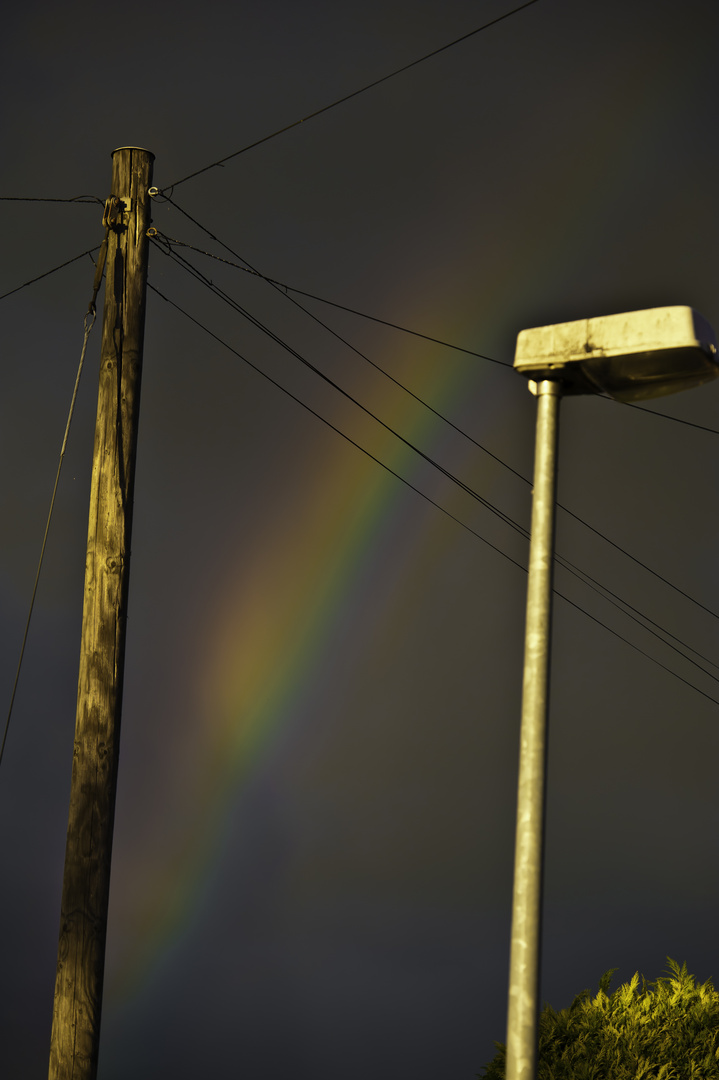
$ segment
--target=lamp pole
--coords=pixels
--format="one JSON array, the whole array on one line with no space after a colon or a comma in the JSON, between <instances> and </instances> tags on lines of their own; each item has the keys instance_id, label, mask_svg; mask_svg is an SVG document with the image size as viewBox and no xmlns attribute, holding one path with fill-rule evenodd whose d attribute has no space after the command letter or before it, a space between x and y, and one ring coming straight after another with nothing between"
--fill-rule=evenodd
<instances>
[{"instance_id":1,"label":"lamp pole","mask_svg":"<svg viewBox=\"0 0 719 1080\"><path fill-rule=\"evenodd\" d=\"M506 1073L507 1080L535 1080L536 1066L539 977L547 730L556 484L556 465L561 384L551 379L531 385L537 397L536 442L526 618L524 665L512 915Z\"/></svg>"},{"instance_id":2,"label":"lamp pole","mask_svg":"<svg viewBox=\"0 0 719 1080\"><path fill-rule=\"evenodd\" d=\"M621 401L633 402L680 391L719 378L718 345L713 329L702 316L687 306L672 306L598 317L522 330L518 335L514 368L530 379L530 389L538 398L534 479L528 583L513 895L507 1035L506 1080L535 1080L536 1074L546 760L557 442L559 406L561 395L603 393Z\"/></svg>"}]
</instances>

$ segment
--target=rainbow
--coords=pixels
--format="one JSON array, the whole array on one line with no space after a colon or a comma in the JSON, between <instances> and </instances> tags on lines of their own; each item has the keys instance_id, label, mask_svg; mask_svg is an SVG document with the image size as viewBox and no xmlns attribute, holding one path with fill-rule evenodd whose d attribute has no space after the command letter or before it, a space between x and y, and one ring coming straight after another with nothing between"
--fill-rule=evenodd
<instances>
[{"instance_id":1,"label":"rainbow","mask_svg":"<svg viewBox=\"0 0 719 1080\"><path fill-rule=\"evenodd\" d=\"M235 574L208 603L203 618L203 654L197 657L193 702L202 736L189 799L192 810L180 818L175 840L161 864L143 870L143 895L132 903L120 904L122 951L108 972L108 995L118 1003L137 993L165 951L178 941L201 906L208 882L225 849L228 829L249 776L266 767L293 730L305 701L322 678L323 659L332 641L339 638L357 606L368 571L402 526L404 488L377 465L368 473L367 460L358 450L349 463L345 454L320 463L313 491L303 493L302 513L291 513L292 533L279 528L258 539L254 551L244 552ZM657 84L646 66L635 64L632 86L614 86L601 124L594 130L592 151L599 162L606 147L614 146L615 159L601 170L566 177L566 191L556 192L554 171L537 177L533 207L522 207L522 219L533 222L532 251L501 247L488 265L466 251L457 256L474 280L478 303L469 326L465 315L456 318L455 342L482 350L499 337L509 337L507 310L521 313L527 301L536 304L538 279L554 291L587 255L573 238L581 222L584 243L593 226L598 233L622 183L622 173L646 148L662 109L653 95ZM449 416L470 393L477 402L477 429L491 436L491 424L502 422L502 409L481 401L482 361L448 362L444 349L417 349L414 339L391 336L387 342L401 341L401 351L378 360L421 397ZM438 420L393 389L384 419L429 453L438 455L442 436ZM408 578L422 561L447 558L447 549L437 542L433 511L405 551L405 572ZM379 429L364 446L413 483L417 466L410 451ZM397 296L395 311L411 311L423 290L408 281L406 297ZM406 320L420 329L447 324L447 318L433 321L431 307ZM482 486L480 452L467 445L474 486ZM456 497L444 484L429 491L452 511ZM622 116L624 156L616 160L616 117ZM436 298L437 311L452 311L455 302L448 296ZM678 107L673 85L666 84L666 107ZM376 614L378 625L386 618L392 596Z\"/></svg>"},{"instance_id":2,"label":"rainbow","mask_svg":"<svg viewBox=\"0 0 719 1080\"><path fill-rule=\"evenodd\" d=\"M421 499L358 450L350 455L332 455L317 468L313 491L303 490L301 508L284 509L293 524L291 532L276 526L242 554L235 573L207 603L198 637L205 644L193 667L197 673L192 693L202 759L194 765L193 787L186 797L193 811L179 816L175 845L161 864L143 868L143 898L119 904L123 949L108 971L107 998L119 1002L134 994L162 954L183 934L225 849L227 831L249 776L264 768L291 733L305 701L322 678L324 658L360 605L367 575L390 542L408 543L401 527L408 500ZM485 362L466 357L456 364L440 346L418 349L413 338L401 337L402 352L393 354L390 368L414 393L450 416ZM417 477L417 456L376 424L374 435L357 438L370 452L451 510L457 497L448 481L428 484ZM443 424L389 382L392 407L376 410L391 426L431 454L438 450ZM447 553L436 544L433 525L419 531L403 554L404 575L411 576L418 561L443 559ZM375 387L383 377L357 358ZM375 619L381 625L393 600L390 594ZM443 517L425 503L430 522ZM468 443L473 462L481 454Z\"/></svg>"}]
</instances>

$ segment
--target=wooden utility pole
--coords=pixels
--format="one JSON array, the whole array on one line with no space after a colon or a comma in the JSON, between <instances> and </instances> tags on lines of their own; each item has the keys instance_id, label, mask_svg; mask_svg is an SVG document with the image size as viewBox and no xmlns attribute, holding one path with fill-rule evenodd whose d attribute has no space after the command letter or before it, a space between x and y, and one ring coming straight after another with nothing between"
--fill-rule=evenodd
<instances>
[{"instance_id":1,"label":"wooden utility pole","mask_svg":"<svg viewBox=\"0 0 719 1080\"><path fill-rule=\"evenodd\" d=\"M106 205L104 223L107 227L106 274L99 388L91 488L76 722L49 1070L49 1080L95 1080L97 1071L111 858L120 730L135 464L140 398L150 214L153 155L142 148L124 147L113 152L112 195Z\"/></svg>"}]
</instances>

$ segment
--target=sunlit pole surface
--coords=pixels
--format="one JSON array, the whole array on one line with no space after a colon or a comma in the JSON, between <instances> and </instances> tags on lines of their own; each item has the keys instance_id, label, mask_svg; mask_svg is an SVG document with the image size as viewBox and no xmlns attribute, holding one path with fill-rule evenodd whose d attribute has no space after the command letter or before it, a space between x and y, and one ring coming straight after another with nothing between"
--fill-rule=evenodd
<instances>
[{"instance_id":1,"label":"sunlit pole surface","mask_svg":"<svg viewBox=\"0 0 719 1080\"><path fill-rule=\"evenodd\" d=\"M97 412L90 493L76 718L49 1063L49 1080L96 1080L98 1065L113 831L119 755L136 454L138 438L146 295L153 154L141 147L121 147L113 152L112 193L105 210L107 255Z\"/></svg>"},{"instance_id":2,"label":"sunlit pole surface","mask_svg":"<svg viewBox=\"0 0 719 1080\"><path fill-rule=\"evenodd\" d=\"M507 1037L506 1080L535 1080L536 1075L546 757L558 413L561 394L607 394L619 400L631 402L664 395L703 384L719 376L716 335L704 318L688 306L668 306L522 330L518 335L514 369L534 381L529 384L538 399L534 483L528 585L514 874Z\"/></svg>"},{"instance_id":3,"label":"sunlit pole surface","mask_svg":"<svg viewBox=\"0 0 719 1080\"><path fill-rule=\"evenodd\" d=\"M561 384L554 381L542 381L536 385L537 405L536 442L527 601L513 896L510 961L506 1080L534 1080L536 1072L537 1039L546 758L556 479L556 457Z\"/></svg>"}]
</instances>

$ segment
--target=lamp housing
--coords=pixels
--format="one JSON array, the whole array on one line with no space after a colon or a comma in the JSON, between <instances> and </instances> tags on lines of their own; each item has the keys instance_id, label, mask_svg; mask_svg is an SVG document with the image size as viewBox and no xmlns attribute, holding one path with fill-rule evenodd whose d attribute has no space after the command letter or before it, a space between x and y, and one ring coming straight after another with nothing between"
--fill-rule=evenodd
<instances>
[{"instance_id":1,"label":"lamp housing","mask_svg":"<svg viewBox=\"0 0 719 1080\"><path fill-rule=\"evenodd\" d=\"M670 306L586 319L523 330L518 335L514 368L535 383L544 380L561 381L564 394L604 393L618 400L628 402L671 394L707 382L719 375L716 336L708 322L689 306Z\"/></svg>"}]
</instances>

